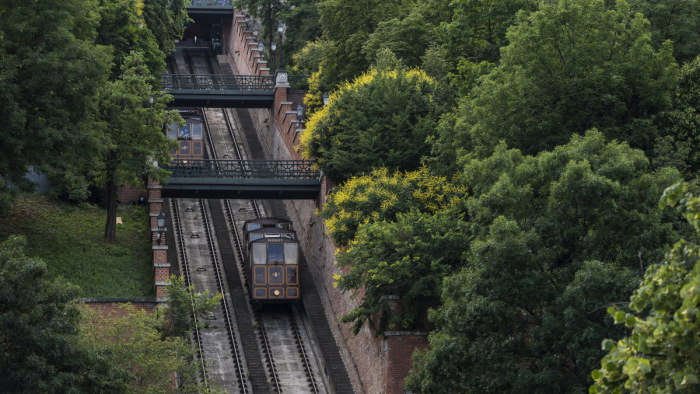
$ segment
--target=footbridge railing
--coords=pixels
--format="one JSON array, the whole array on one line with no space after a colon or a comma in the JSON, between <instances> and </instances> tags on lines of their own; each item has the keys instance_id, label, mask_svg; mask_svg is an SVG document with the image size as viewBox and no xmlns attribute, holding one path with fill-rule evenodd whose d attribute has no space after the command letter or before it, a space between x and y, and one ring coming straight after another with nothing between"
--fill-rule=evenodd
<instances>
[{"instance_id":1,"label":"footbridge railing","mask_svg":"<svg viewBox=\"0 0 700 394\"><path fill-rule=\"evenodd\" d=\"M241 91L250 92L273 93L275 88L275 77L268 75L256 76L258 75L197 75L175 74L164 74L162 77L162 88L169 92L174 92L186 90L203 91Z\"/></svg>"},{"instance_id":2,"label":"footbridge railing","mask_svg":"<svg viewBox=\"0 0 700 394\"><path fill-rule=\"evenodd\" d=\"M313 169L313 161L305 160L217 160L205 159L203 160L175 160L163 168L172 172L171 178L207 178L230 179L265 179L288 180L313 180L320 181L321 175L318 170Z\"/></svg>"},{"instance_id":3,"label":"footbridge railing","mask_svg":"<svg viewBox=\"0 0 700 394\"><path fill-rule=\"evenodd\" d=\"M232 7L232 0L190 0L191 6L200 7L204 6L211 7L217 7L215 6L224 7Z\"/></svg>"}]
</instances>

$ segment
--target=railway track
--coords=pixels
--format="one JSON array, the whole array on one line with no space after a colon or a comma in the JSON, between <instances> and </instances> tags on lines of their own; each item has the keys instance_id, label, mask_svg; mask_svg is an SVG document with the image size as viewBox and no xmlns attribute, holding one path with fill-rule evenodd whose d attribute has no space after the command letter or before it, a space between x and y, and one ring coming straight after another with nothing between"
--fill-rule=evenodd
<instances>
[{"instance_id":1,"label":"railway track","mask_svg":"<svg viewBox=\"0 0 700 394\"><path fill-rule=\"evenodd\" d=\"M308 338L305 333L298 313L295 314L291 306L281 306L281 308L270 308L260 311L255 311L253 319L257 328L258 344L262 352L271 392L323 393L327 392L317 380L318 368L307 347ZM219 152L213 148L213 158L219 158L222 154L233 160L242 160L247 158L239 142L234 123L225 109L218 110L206 109L204 122L212 139L210 143L214 146L219 146ZM258 201L254 200L243 201L239 200L222 200L222 207L227 219L226 223L235 247L235 257L230 263L236 265L239 272L245 273L243 266L244 246L238 231L244 220L263 216L264 209ZM216 127L210 122L214 111L217 118ZM243 274L241 278L246 289L248 278ZM279 324L280 316L287 316L282 321L288 324ZM242 216L241 220L237 220L236 215ZM218 131L218 137L214 131Z\"/></svg>"},{"instance_id":2,"label":"railway track","mask_svg":"<svg viewBox=\"0 0 700 394\"><path fill-rule=\"evenodd\" d=\"M299 311L291 305L254 312L248 301L245 272L243 265L244 248L238 232L244 220L264 216L265 206L256 200L198 200L179 199L170 201L179 257L181 268L187 279L198 290L221 291L225 296L215 314L208 319L208 327L192 334L193 341L198 349L198 358L203 367L202 384L219 383L229 392L328 393L318 362L309 345L310 341ZM245 139L250 132L242 133L236 112L232 115L227 109L202 109L208 158L240 160L250 158ZM199 56L184 48L167 67L172 72L194 74L217 73L218 65L213 65L207 56Z\"/></svg>"}]
</instances>

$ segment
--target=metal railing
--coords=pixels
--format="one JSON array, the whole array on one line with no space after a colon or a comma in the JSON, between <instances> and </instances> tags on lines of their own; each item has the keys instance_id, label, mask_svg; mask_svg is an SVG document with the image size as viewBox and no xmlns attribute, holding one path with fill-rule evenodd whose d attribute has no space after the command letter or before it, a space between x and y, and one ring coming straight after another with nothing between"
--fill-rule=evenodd
<instances>
[{"instance_id":1,"label":"metal railing","mask_svg":"<svg viewBox=\"0 0 700 394\"><path fill-rule=\"evenodd\" d=\"M229 90L238 91L259 91L270 92L274 91L275 85L274 76L234 75L197 75L175 74L163 74L162 79L162 87L166 90L196 90L219 91Z\"/></svg>"},{"instance_id":2,"label":"metal railing","mask_svg":"<svg viewBox=\"0 0 700 394\"><path fill-rule=\"evenodd\" d=\"M320 172L312 168L313 161L307 160L241 160L177 159L162 168L172 172L170 178L217 178L240 179L268 179L291 180L321 180Z\"/></svg>"},{"instance_id":3,"label":"metal railing","mask_svg":"<svg viewBox=\"0 0 700 394\"><path fill-rule=\"evenodd\" d=\"M233 7L232 0L191 0L190 6L197 7Z\"/></svg>"}]
</instances>

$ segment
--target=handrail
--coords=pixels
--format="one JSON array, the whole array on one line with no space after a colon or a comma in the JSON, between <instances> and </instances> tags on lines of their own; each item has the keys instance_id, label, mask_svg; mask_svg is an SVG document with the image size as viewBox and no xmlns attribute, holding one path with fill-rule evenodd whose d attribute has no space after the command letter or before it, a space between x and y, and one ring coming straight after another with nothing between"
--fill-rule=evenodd
<instances>
[{"instance_id":1,"label":"handrail","mask_svg":"<svg viewBox=\"0 0 700 394\"><path fill-rule=\"evenodd\" d=\"M232 0L191 0L191 2L190 7L194 6L195 7L207 6L207 7L211 6L212 7L233 7Z\"/></svg>"},{"instance_id":2,"label":"handrail","mask_svg":"<svg viewBox=\"0 0 700 394\"><path fill-rule=\"evenodd\" d=\"M255 75L198 75L176 74L162 74L162 87L166 90L192 90L223 91L257 91L272 92L275 88L275 81L274 76L266 75L259 76Z\"/></svg>"},{"instance_id":3,"label":"handrail","mask_svg":"<svg viewBox=\"0 0 700 394\"><path fill-rule=\"evenodd\" d=\"M248 179L313 180L320 181L321 177L320 172L312 167L314 162L310 160L223 160L201 159L177 159L162 167L171 172L171 178L235 178L239 179L244 178Z\"/></svg>"}]
</instances>

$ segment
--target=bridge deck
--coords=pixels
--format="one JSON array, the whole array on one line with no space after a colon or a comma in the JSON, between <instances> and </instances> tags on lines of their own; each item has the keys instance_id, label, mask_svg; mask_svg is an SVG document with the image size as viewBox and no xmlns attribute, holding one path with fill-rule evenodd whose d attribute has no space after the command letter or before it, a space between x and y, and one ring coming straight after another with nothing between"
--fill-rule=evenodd
<instances>
[{"instance_id":1,"label":"bridge deck","mask_svg":"<svg viewBox=\"0 0 700 394\"><path fill-rule=\"evenodd\" d=\"M232 0L192 0L190 5L187 9L190 16L202 15L217 16L229 16L233 15L233 8Z\"/></svg>"},{"instance_id":2,"label":"bridge deck","mask_svg":"<svg viewBox=\"0 0 700 394\"><path fill-rule=\"evenodd\" d=\"M303 160L178 160L163 168L172 172L171 177L163 184L162 193L163 197L184 198L229 198L292 199L315 199L320 191L321 183L321 176L319 172L312 169L312 162Z\"/></svg>"},{"instance_id":3,"label":"bridge deck","mask_svg":"<svg viewBox=\"0 0 700 394\"><path fill-rule=\"evenodd\" d=\"M274 101L275 83L275 76L235 75L202 75L164 74L162 78L162 88L169 94L173 96L174 100L170 105L181 107L205 107L228 108L262 108L271 107Z\"/></svg>"}]
</instances>

